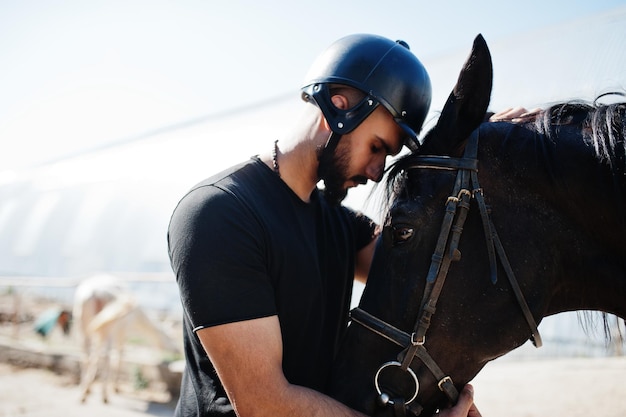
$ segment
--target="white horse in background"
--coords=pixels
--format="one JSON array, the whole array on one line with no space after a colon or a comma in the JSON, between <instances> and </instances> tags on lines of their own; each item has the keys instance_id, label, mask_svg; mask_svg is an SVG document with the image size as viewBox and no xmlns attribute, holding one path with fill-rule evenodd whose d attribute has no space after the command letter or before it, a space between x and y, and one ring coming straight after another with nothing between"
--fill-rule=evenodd
<instances>
[{"instance_id":1,"label":"white horse in background","mask_svg":"<svg viewBox=\"0 0 626 417\"><path fill-rule=\"evenodd\" d=\"M74 298L73 319L81 341L82 352L81 375L81 403L86 400L97 377L100 376L103 402L108 402L108 383L112 372L113 387L116 392L124 348L127 338L139 335L147 337L161 349L174 353L180 353L179 349L169 336L145 314L132 295L123 281L111 275L98 275L82 281L77 287ZM113 355L116 360L112 367Z\"/></svg>"}]
</instances>

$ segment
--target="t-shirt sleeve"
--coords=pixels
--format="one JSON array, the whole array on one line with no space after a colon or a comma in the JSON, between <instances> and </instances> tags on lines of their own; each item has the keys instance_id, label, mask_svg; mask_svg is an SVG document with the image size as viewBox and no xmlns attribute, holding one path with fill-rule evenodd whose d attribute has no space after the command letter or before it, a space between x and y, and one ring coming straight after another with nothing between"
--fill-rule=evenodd
<instances>
[{"instance_id":1,"label":"t-shirt sleeve","mask_svg":"<svg viewBox=\"0 0 626 417\"><path fill-rule=\"evenodd\" d=\"M233 195L215 186L203 186L192 191L183 198L173 213L168 233L168 244L172 267L176 276L184 312L192 323L194 330L227 323L269 316L276 314L274 294L266 266L262 230L253 213Z\"/></svg>"}]
</instances>

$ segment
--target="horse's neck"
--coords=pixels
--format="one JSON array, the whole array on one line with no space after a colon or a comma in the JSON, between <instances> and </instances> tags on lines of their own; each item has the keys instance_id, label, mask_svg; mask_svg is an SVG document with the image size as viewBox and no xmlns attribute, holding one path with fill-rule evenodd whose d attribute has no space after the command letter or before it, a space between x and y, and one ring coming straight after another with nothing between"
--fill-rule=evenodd
<instances>
[{"instance_id":1,"label":"horse's neck","mask_svg":"<svg viewBox=\"0 0 626 417\"><path fill-rule=\"evenodd\" d=\"M613 252L626 259L626 213L622 193L609 183L590 183L584 184L577 184L577 189L573 192L573 187L563 190L555 190L564 212L568 214L581 228L581 233L585 233L599 245L604 246L607 252Z\"/></svg>"},{"instance_id":2,"label":"horse's neck","mask_svg":"<svg viewBox=\"0 0 626 417\"><path fill-rule=\"evenodd\" d=\"M591 191L587 194L596 198L592 201L577 201L574 195L571 199L560 199L562 217L553 225L548 225L550 232L561 237L555 240L555 248L550 250L557 259L547 261L557 261L560 265L560 276L556 277L554 297L551 306L556 312L578 310L598 310L613 313L626 319L626 261L626 234L620 214L614 208L601 204L601 195Z\"/></svg>"},{"instance_id":3,"label":"horse's neck","mask_svg":"<svg viewBox=\"0 0 626 417\"><path fill-rule=\"evenodd\" d=\"M512 233L507 246L514 248L519 247L519 239L525 240L526 253L533 253L538 264L530 267L538 280L546 280L543 284L553 286L548 290L554 295L549 305L549 314L569 310L592 309L608 311L626 318L626 224L622 189L613 180L606 167L594 165L591 157L584 158L574 152L570 155L560 155L561 160L551 160L551 152L539 148L549 146L536 137L523 139L537 142L534 148L513 139L504 153L499 138L488 138L481 142L483 151L482 168L479 177L495 218L499 217L496 227ZM509 159L501 156L508 152ZM526 225L522 231L518 225ZM518 144L520 149L513 149Z\"/></svg>"},{"instance_id":4,"label":"horse's neck","mask_svg":"<svg viewBox=\"0 0 626 417\"><path fill-rule=\"evenodd\" d=\"M626 297L626 278L623 265L618 265L619 261L605 262L599 260L595 267L587 269L575 279L571 276L562 277L562 284L556 287L556 291L553 295L546 315L554 314L565 311L588 310L596 310L614 314L626 320L626 305L623 301Z\"/></svg>"},{"instance_id":5,"label":"horse's neck","mask_svg":"<svg viewBox=\"0 0 626 417\"><path fill-rule=\"evenodd\" d=\"M479 177L486 193L505 193L506 197L517 201L530 198L546 204L546 208L565 218L576 228L605 247L609 251L626 258L626 178L622 169L611 165L606 160L596 155L593 147L584 140L577 128L565 129L554 137L549 138L531 128L523 128L512 124L489 129L480 137L479 160L488 172L479 171Z\"/></svg>"},{"instance_id":6,"label":"horse's neck","mask_svg":"<svg viewBox=\"0 0 626 417\"><path fill-rule=\"evenodd\" d=\"M553 252L557 254L561 273L556 282L552 306L555 310L597 310L612 313L626 319L626 247L625 233L617 218L609 219L610 211L605 211L597 205L587 205L586 213L581 213L576 209L571 211L575 214L564 222L571 229L562 238ZM562 231L557 229L564 226L560 223L555 229L554 234ZM576 218L577 213L580 217Z\"/></svg>"}]
</instances>

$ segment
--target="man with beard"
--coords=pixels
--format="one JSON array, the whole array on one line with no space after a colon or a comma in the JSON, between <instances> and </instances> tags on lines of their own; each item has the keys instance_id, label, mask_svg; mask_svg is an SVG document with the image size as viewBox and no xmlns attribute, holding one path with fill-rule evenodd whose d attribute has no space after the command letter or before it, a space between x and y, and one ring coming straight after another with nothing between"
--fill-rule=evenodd
<instances>
[{"instance_id":1,"label":"man with beard","mask_svg":"<svg viewBox=\"0 0 626 417\"><path fill-rule=\"evenodd\" d=\"M370 219L340 204L349 188L382 178L386 156L399 153L403 145L416 149L417 137L430 106L431 88L427 72L405 43L371 35L353 35L338 40L314 62L302 91L304 111L298 126L275 142L273 149L201 182L183 197L172 215L168 236L170 259L178 282L184 313L184 334L186 362L176 416L363 416L324 394L329 382L334 355L347 325L353 280L367 278L377 233L376 226ZM477 415L468 386L456 407L441 412L456 416ZM323 192L316 187L321 179L325 184Z\"/></svg>"}]
</instances>

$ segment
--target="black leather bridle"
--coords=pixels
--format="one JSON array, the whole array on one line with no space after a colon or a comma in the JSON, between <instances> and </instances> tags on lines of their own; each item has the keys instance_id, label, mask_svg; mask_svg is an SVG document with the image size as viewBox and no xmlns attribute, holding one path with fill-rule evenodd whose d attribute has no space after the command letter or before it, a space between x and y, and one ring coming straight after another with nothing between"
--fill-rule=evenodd
<instances>
[{"instance_id":1,"label":"black leather bridle","mask_svg":"<svg viewBox=\"0 0 626 417\"><path fill-rule=\"evenodd\" d=\"M359 324L403 348L396 361L385 362L378 370L374 377L374 382L380 404L393 406L396 415L405 416L407 411L416 416L420 414L423 407L415 402L419 389L419 380L410 366L414 358L418 357L432 373L438 382L439 389L445 393L451 403L456 403L459 394L450 376L443 372L425 348L426 335L451 263L461 258L458 246L464 223L470 207L470 199L474 198L478 204L486 239L491 272L491 280L494 285L497 281L497 255L505 271L531 332L530 339L536 347L541 347L542 341L535 320L526 302L489 215L481 187L478 182L478 165L477 154L479 133L477 129L469 138L462 158L455 158L444 156L420 156L415 158L415 163L404 169L440 169L458 171L452 195L447 199L444 218L427 277L425 289L418 318L410 334L393 326L357 307L351 311L351 320ZM379 379L381 372L390 367L398 367L403 371L409 373L415 385L415 393L409 398L393 398L381 389Z\"/></svg>"}]
</instances>

